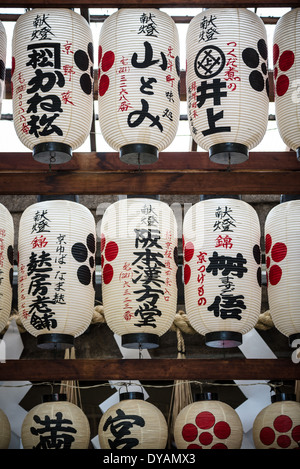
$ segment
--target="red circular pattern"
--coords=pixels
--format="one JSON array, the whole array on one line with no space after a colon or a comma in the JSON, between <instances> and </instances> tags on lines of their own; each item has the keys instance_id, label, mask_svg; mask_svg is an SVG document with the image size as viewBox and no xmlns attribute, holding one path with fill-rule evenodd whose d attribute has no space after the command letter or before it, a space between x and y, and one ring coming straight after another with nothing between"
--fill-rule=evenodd
<instances>
[{"instance_id":1,"label":"red circular pattern","mask_svg":"<svg viewBox=\"0 0 300 469\"><path fill-rule=\"evenodd\" d=\"M277 285L281 279L282 275L282 271L280 267L278 265L274 265L270 267L268 278L271 285Z\"/></svg>"},{"instance_id":2,"label":"red circular pattern","mask_svg":"<svg viewBox=\"0 0 300 469\"><path fill-rule=\"evenodd\" d=\"M267 446L271 445L274 441L275 439L275 433L273 429L269 427L264 427L260 432L260 439L263 444Z\"/></svg>"},{"instance_id":3,"label":"red circular pattern","mask_svg":"<svg viewBox=\"0 0 300 469\"><path fill-rule=\"evenodd\" d=\"M265 250L266 254L270 254L266 257L267 277L267 284L277 285L281 279L282 275L282 271L281 267L275 264L271 266L271 259L275 262L280 262L286 257L287 253L287 248L286 244L281 242L276 242L272 247L272 238L270 234L266 234L265 241Z\"/></svg>"},{"instance_id":4,"label":"red circular pattern","mask_svg":"<svg viewBox=\"0 0 300 469\"><path fill-rule=\"evenodd\" d=\"M103 55L103 51L101 46L99 46L98 49L98 68L99 90L99 94L102 98L107 91L109 87L110 81L108 76L104 74L102 76L101 72L107 72L113 65L115 60L115 56L113 52L111 51L106 51Z\"/></svg>"},{"instance_id":5,"label":"red circular pattern","mask_svg":"<svg viewBox=\"0 0 300 469\"><path fill-rule=\"evenodd\" d=\"M112 51L108 51L103 55L102 62L102 71L106 72L111 68L114 63L115 57L114 53Z\"/></svg>"},{"instance_id":6,"label":"red circular pattern","mask_svg":"<svg viewBox=\"0 0 300 469\"><path fill-rule=\"evenodd\" d=\"M102 56L102 49L101 45L99 45L98 50L98 68L100 63Z\"/></svg>"},{"instance_id":7,"label":"red circular pattern","mask_svg":"<svg viewBox=\"0 0 300 469\"><path fill-rule=\"evenodd\" d=\"M276 92L278 96L283 96L287 91L289 87L289 78L285 75L280 75L277 80L276 83Z\"/></svg>"},{"instance_id":8,"label":"red circular pattern","mask_svg":"<svg viewBox=\"0 0 300 469\"><path fill-rule=\"evenodd\" d=\"M189 423L185 425L184 426L182 430L182 436L186 442L187 441L190 442L195 440L198 434L198 430L196 426L193 424Z\"/></svg>"},{"instance_id":9,"label":"red circular pattern","mask_svg":"<svg viewBox=\"0 0 300 469\"><path fill-rule=\"evenodd\" d=\"M278 242L273 246L271 253L272 260L275 262L279 262L283 260L286 256L287 252L287 247L284 243Z\"/></svg>"},{"instance_id":10,"label":"red circular pattern","mask_svg":"<svg viewBox=\"0 0 300 469\"><path fill-rule=\"evenodd\" d=\"M294 441L299 442L300 442L300 425L298 425L294 427L292 431L292 437Z\"/></svg>"},{"instance_id":11,"label":"red circular pattern","mask_svg":"<svg viewBox=\"0 0 300 469\"><path fill-rule=\"evenodd\" d=\"M105 257L108 262L110 262L114 260L117 257L118 253L118 244L113 241L109 241L105 249Z\"/></svg>"},{"instance_id":12,"label":"red circular pattern","mask_svg":"<svg viewBox=\"0 0 300 469\"><path fill-rule=\"evenodd\" d=\"M212 413L207 411L202 411L204 412L200 412L196 417L195 421L197 426L201 429L208 429L212 427L215 423L215 417Z\"/></svg>"},{"instance_id":13,"label":"red circular pattern","mask_svg":"<svg viewBox=\"0 0 300 469\"><path fill-rule=\"evenodd\" d=\"M272 239L270 235L271 234L266 234L265 243L265 248L266 254L268 253L271 247L272 243Z\"/></svg>"},{"instance_id":14,"label":"red circular pattern","mask_svg":"<svg viewBox=\"0 0 300 469\"><path fill-rule=\"evenodd\" d=\"M281 70L281 72L286 72L292 67L294 63L295 57L293 52L289 50L283 51L280 55L280 52L278 44L273 44L273 56L274 70L275 90L278 96L283 96L287 91L289 87L289 79L287 75L283 74L279 74ZM278 60L278 66L279 67L275 66Z\"/></svg>"},{"instance_id":15,"label":"red circular pattern","mask_svg":"<svg viewBox=\"0 0 300 469\"><path fill-rule=\"evenodd\" d=\"M281 433L289 431L292 427L293 423L290 417L286 415L281 415L277 417L276 418L273 423L275 430Z\"/></svg>"},{"instance_id":16,"label":"red circular pattern","mask_svg":"<svg viewBox=\"0 0 300 469\"><path fill-rule=\"evenodd\" d=\"M279 48L278 44L275 43L273 46L273 61L274 65L275 65L278 59L279 55Z\"/></svg>"},{"instance_id":17,"label":"red circular pattern","mask_svg":"<svg viewBox=\"0 0 300 469\"><path fill-rule=\"evenodd\" d=\"M213 435L211 433L207 432L202 432L199 437L199 441L202 445L206 446L211 444L213 440Z\"/></svg>"},{"instance_id":18,"label":"red circular pattern","mask_svg":"<svg viewBox=\"0 0 300 469\"><path fill-rule=\"evenodd\" d=\"M104 75L100 77L99 84L99 94L100 96L104 96L104 95L107 91L109 87L109 77L106 75Z\"/></svg>"},{"instance_id":19,"label":"red circular pattern","mask_svg":"<svg viewBox=\"0 0 300 469\"><path fill-rule=\"evenodd\" d=\"M109 284L111 281L113 277L113 267L109 264L105 264L103 270L103 281L105 284Z\"/></svg>"},{"instance_id":20,"label":"red circular pattern","mask_svg":"<svg viewBox=\"0 0 300 469\"><path fill-rule=\"evenodd\" d=\"M231 429L228 423L223 421L221 421L217 423L216 424L214 427L214 434L220 439L225 439L229 437L231 433Z\"/></svg>"},{"instance_id":21,"label":"red circular pattern","mask_svg":"<svg viewBox=\"0 0 300 469\"><path fill-rule=\"evenodd\" d=\"M111 282L113 278L114 272L112 265L108 263L105 263L106 261L111 262L117 257L119 249L117 243L114 241L110 241L106 244L105 236L101 232L101 261L102 271L103 283L107 285Z\"/></svg>"},{"instance_id":22,"label":"red circular pattern","mask_svg":"<svg viewBox=\"0 0 300 469\"><path fill-rule=\"evenodd\" d=\"M295 60L294 54L292 51L288 50L285 50L281 55L279 59L279 67L281 71L286 71L290 69L294 63L294 58Z\"/></svg>"},{"instance_id":23,"label":"red circular pattern","mask_svg":"<svg viewBox=\"0 0 300 469\"><path fill-rule=\"evenodd\" d=\"M280 435L277 439L277 443L279 447L284 448L288 448L290 446L291 442L291 440L289 436L287 435Z\"/></svg>"},{"instance_id":24,"label":"red circular pattern","mask_svg":"<svg viewBox=\"0 0 300 469\"><path fill-rule=\"evenodd\" d=\"M213 445L211 449L228 449L226 445L223 443L218 443L214 445Z\"/></svg>"},{"instance_id":25,"label":"red circular pattern","mask_svg":"<svg viewBox=\"0 0 300 469\"><path fill-rule=\"evenodd\" d=\"M184 257L186 262L189 262L192 258L194 254L194 247L193 243L189 241L185 246L184 251Z\"/></svg>"},{"instance_id":26,"label":"red circular pattern","mask_svg":"<svg viewBox=\"0 0 300 469\"><path fill-rule=\"evenodd\" d=\"M274 443L281 448L288 448L292 443L292 438L297 444L300 440L300 425L296 425L293 429L293 420L287 415L278 415L273 422L274 429L270 427L263 427L260 432L259 436L261 441L263 445L269 446ZM276 436L275 431L282 434ZM286 433L290 432L290 434Z\"/></svg>"},{"instance_id":27,"label":"red circular pattern","mask_svg":"<svg viewBox=\"0 0 300 469\"><path fill-rule=\"evenodd\" d=\"M189 265L187 263L184 267L184 282L186 285L189 281L191 276L191 269Z\"/></svg>"}]
</instances>

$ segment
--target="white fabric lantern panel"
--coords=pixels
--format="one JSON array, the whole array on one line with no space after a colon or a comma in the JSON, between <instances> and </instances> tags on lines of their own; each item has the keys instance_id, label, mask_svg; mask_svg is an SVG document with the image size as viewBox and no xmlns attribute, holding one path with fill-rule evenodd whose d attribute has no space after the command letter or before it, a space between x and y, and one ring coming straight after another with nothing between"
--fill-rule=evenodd
<instances>
[{"instance_id":1,"label":"white fabric lantern panel","mask_svg":"<svg viewBox=\"0 0 300 469\"><path fill-rule=\"evenodd\" d=\"M2 101L4 97L5 84L6 62L7 39L6 32L3 23L0 20L0 115L1 117Z\"/></svg>"},{"instance_id":2,"label":"white fabric lantern panel","mask_svg":"<svg viewBox=\"0 0 300 469\"><path fill-rule=\"evenodd\" d=\"M271 317L276 328L283 334L288 337L290 346L293 346L293 341L300 338L300 316L299 312L300 292L299 286L300 244L300 200L293 200L276 205L268 214L265 223L265 243L267 278L267 291Z\"/></svg>"},{"instance_id":3,"label":"white fabric lantern panel","mask_svg":"<svg viewBox=\"0 0 300 469\"><path fill-rule=\"evenodd\" d=\"M14 235L14 227L12 215L4 205L0 204L0 333L5 328L11 312L12 304L12 295L13 273L13 257Z\"/></svg>"},{"instance_id":4,"label":"white fabric lantern panel","mask_svg":"<svg viewBox=\"0 0 300 469\"><path fill-rule=\"evenodd\" d=\"M120 152L120 159L129 164L147 164L157 161L158 153L170 145L175 137L178 127L180 111L180 92L179 39L176 25L172 18L165 13L154 8L141 8L127 9L121 8L106 19L100 31L98 65L99 91L98 99L99 119L101 131L106 142L114 149Z\"/></svg>"},{"instance_id":5,"label":"white fabric lantern panel","mask_svg":"<svg viewBox=\"0 0 300 469\"><path fill-rule=\"evenodd\" d=\"M250 205L243 201L231 198L217 198L202 201L189 208L183 222L184 285L186 312L191 325L196 331L205 336L206 344L213 347L227 348L241 345L243 335L253 328L257 322L260 313L261 301L261 263L260 240L260 227L257 213Z\"/></svg>"},{"instance_id":6,"label":"white fabric lantern panel","mask_svg":"<svg viewBox=\"0 0 300 469\"><path fill-rule=\"evenodd\" d=\"M89 326L93 315L95 292L95 252L96 238L94 217L86 207L78 203L65 200L50 200L31 205L23 213L20 220L19 237L19 265L18 288L18 301L20 317L24 327L28 332L37 337L37 345L42 348L54 348L63 349L74 345L74 338L82 334Z\"/></svg>"},{"instance_id":7,"label":"white fabric lantern panel","mask_svg":"<svg viewBox=\"0 0 300 469\"><path fill-rule=\"evenodd\" d=\"M169 330L175 317L177 305L177 286L176 282L177 262L177 226L175 217L170 207L165 203L156 200L140 198L120 200L108 207L103 216L101 227L102 294L105 318L108 325L111 330L122 337L122 343L124 347L133 348L146 348L159 347L159 337Z\"/></svg>"},{"instance_id":8,"label":"white fabric lantern panel","mask_svg":"<svg viewBox=\"0 0 300 469\"><path fill-rule=\"evenodd\" d=\"M167 444L168 430L167 424L164 416L160 410L152 404L144 400L143 393L137 393L132 392L120 394L120 402L113 405L103 414L100 420L98 430L98 436L101 449L120 450L156 449L165 449Z\"/></svg>"},{"instance_id":9,"label":"white fabric lantern panel","mask_svg":"<svg viewBox=\"0 0 300 469\"><path fill-rule=\"evenodd\" d=\"M189 405L182 409L175 420L174 431L174 438L177 449L189 449L193 450L200 449L240 449L243 437L243 430L241 421L237 413L232 407L225 403L220 401L216 397L210 398L203 397L202 399Z\"/></svg>"},{"instance_id":10,"label":"white fabric lantern panel","mask_svg":"<svg viewBox=\"0 0 300 469\"><path fill-rule=\"evenodd\" d=\"M287 147L297 152L297 158L300 159L300 137L299 139L300 127L299 123L300 115L299 87L300 73L300 8L294 8L280 18L276 25L273 41L274 86L275 106L276 118L279 134Z\"/></svg>"},{"instance_id":11,"label":"white fabric lantern panel","mask_svg":"<svg viewBox=\"0 0 300 469\"><path fill-rule=\"evenodd\" d=\"M24 449L49 449L56 450L60 449L64 450L77 449L88 449L90 441L90 427L88 419L81 409L76 405L67 401L65 395L60 395L54 394L52 395L47 395L43 397L43 403L39 404L30 410L24 419L21 430L21 436L22 444Z\"/></svg>"},{"instance_id":12,"label":"white fabric lantern panel","mask_svg":"<svg viewBox=\"0 0 300 469\"><path fill-rule=\"evenodd\" d=\"M11 438L11 428L9 420L5 412L1 409L0 410L0 449L8 449L9 447L10 442Z\"/></svg>"},{"instance_id":13,"label":"white fabric lantern panel","mask_svg":"<svg viewBox=\"0 0 300 469\"><path fill-rule=\"evenodd\" d=\"M269 89L267 63L267 39L265 26L260 18L254 13L245 8L210 8L202 12L193 18L189 24L186 41L187 57L187 75L186 80L188 113L191 135L198 145L209 152L209 156L212 161L223 164L240 163L249 158L249 151L260 143L267 129L268 117Z\"/></svg>"},{"instance_id":14,"label":"white fabric lantern panel","mask_svg":"<svg viewBox=\"0 0 300 469\"><path fill-rule=\"evenodd\" d=\"M70 9L57 8L51 9L40 8L31 10L20 16L15 25L12 44L12 71L14 124L18 138L25 146L33 151L33 156L37 161L50 164L59 164L68 161L72 156L72 151L82 145L89 135L92 121L93 109L93 50L92 33L89 25L83 17Z\"/></svg>"},{"instance_id":15,"label":"white fabric lantern panel","mask_svg":"<svg viewBox=\"0 0 300 469\"><path fill-rule=\"evenodd\" d=\"M300 441L300 403L295 401L295 396L282 394L277 396L272 396L272 403L263 409L261 411L254 420L252 432L253 432L253 438L256 449L299 449Z\"/></svg>"}]
</instances>

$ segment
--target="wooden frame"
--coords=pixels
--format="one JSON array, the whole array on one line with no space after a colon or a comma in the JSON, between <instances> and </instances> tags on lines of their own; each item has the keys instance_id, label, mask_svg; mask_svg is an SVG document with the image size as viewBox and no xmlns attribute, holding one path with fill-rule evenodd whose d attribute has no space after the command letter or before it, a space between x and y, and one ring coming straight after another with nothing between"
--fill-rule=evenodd
<instances>
[{"instance_id":1,"label":"wooden frame","mask_svg":"<svg viewBox=\"0 0 300 469\"><path fill-rule=\"evenodd\" d=\"M251 152L249 161L237 166L225 167L210 162L206 152L193 152L175 153L162 152L156 164L141 168L128 166L119 161L117 153L75 153L72 160L58 168L54 166L50 168L35 162L30 153L0 153L0 194L145 194L209 194L213 193L248 194L300 194L300 164L294 152ZM188 359L184 360L168 359L136 360L117 359L105 360L100 359L52 360L9 360L0 364L0 380L83 380L90 381L136 379L142 380L207 379L223 380L232 379L249 379L288 380L300 379L300 366L292 361L292 348L291 357L271 360L229 359ZM39 6L50 7L95 8L115 8L140 6L140 2L135 0L16 0L1 0L1 8L33 8ZM287 3L282 0L205 0L200 7L287 7ZM199 0L152 0L143 2L143 6L179 8L199 8ZM288 0L288 7L300 6L299 0ZM10 81L10 70L7 74L7 85Z\"/></svg>"}]
</instances>

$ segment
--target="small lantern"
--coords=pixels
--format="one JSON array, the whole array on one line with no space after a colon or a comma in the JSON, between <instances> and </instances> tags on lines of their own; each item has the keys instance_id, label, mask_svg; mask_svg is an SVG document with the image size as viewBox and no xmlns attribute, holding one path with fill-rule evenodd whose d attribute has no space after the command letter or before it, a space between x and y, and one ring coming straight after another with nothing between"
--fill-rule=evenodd
<instances>
[{"instance_id":1,"label":"small lantern","mask_svg":"<svg viewBox=\"0 0 300 469\"><path fill-rule=\"evenodd\" d=\"M135 392L120 393L120 402L113 405L102 415L98 429L98 435L101 449L120 450L153 449L165 449L168 435L168 430L165 418L161 411L155 406L144 400L143 393Z\"/></svg>"},{"instance_id":2,"label":"small lantern","mask_svg":"<svg viewBox=\"0 0 300 469\"><path fill-rule=\"evenodd\" d=\"M12 306L12 296L13 274L13 256L14 234L14 225L12 216L5 206L0 203L0 332L2 332L6 325L10 315Z\"/></svg>"},{"instance_id":3,"label":"small lantern","mask_svg":"<svg viewBox=\"0 0 300 469\"><path fill-rule=\"evenodd\" d=\"M250 205L243 201L229 198L215 198L198 202L187 211L183 225L184 283L186 314L193 328L205 337L207 346L224 348L238 346L242 344L242 336L255 326L259 317L261 305L261 264L260 241L260 227L257 213Z\"/></svg>"},{"instance_id":4,"label":"small lantern","mask_svg":"<svg viewBox=\"0 0 300 469\"><path fill-rule=\"evenodd\" d=\"M300 254L299 250L300 236L300 200L291 200L281 203L273 208L267 215L265 223L265 245L267 276L267 291L271 317L274 324L277 329L288 338L290 347L293 347L293 341L300 338L300 325L299 304L300 300L299 279L299 274Z\"/></svg>"},{"instance_id":5,"label":"small lantern","mask_svg":"<svg viewBox=\"0 0 300 469\"><path fill-rule=\"evenodd\" d=\"M13 36L12 52L13 111L15 128L19 139L26 147L32 150L34 159L43 163L54 164L63 163L71 159L73 150L83 144L90 132L93 112L93 47L91 30L86 20L80 15L70 9L51 9L39 8L31 10L20 16L16 23Z\"/></svg>"},{"instance_id":6,"label":"small lantern","mask_svg":"<svg viewBox=\"0 0 300 469\"><path fill-rule=\"evenodd\" d=\"M0 449L8 449L10 443L11 437L11 428L10 423L7 416L4 411L0 408Z\"/></svg>"},{"instance_id":7,"label":"small lantern","mask_svg":"<svg viewBox=\"0 0 300 469\"><path fill-rule=\"evenodd\" d=\"M119 152L121 160L129 164L143 165L155 162L158 158L158 153L170 145L174 138L178 127L180 108L179 81L180 77L179 58L179 41L177 28L175 23L169 15L157 9L151 8L123 8L109 16L105 21L101 29L99 40L98 73L99 80L98 101L100 127L104 138L111 147Z\"/></svg>"},{"instance_id":8,"label":"small lantern","mask_svg":"<svg viewBox=\"0 0 300 469\"><path fill-rule=\"evenodd\" d=\"M6 61L6 60L7 38L5 29L2 22L0 20L0 117L1 115L2 101L4 96L5 84Z\"/></svg>"},{"instance_id":9,"label":"small lantern","mask_svg":"<svg viewBox=\"0 0 300 469\"><path fill-rule=\"evenodd\" d=\"M174 438L177 449L240 449L243 437L243 430L241 421L238 415L234 409L226 403L219 401L216 394L206 393L199 396L200 400L192 403L181 410L176 419L174 429Z\"/></svg>"},{"instance_id":10,"label":"small lantern","mask_svg":"<svg viewBox=\"0 0 300 469\"><path fill-rule=\"evenodd\" d=\"M37 345L42 348L50 348L65 349L74 345L74 338L82 334L90 325L94 309L95 287L95 250L96 238L94 217L88 209L79 203L63 200L49 200L31 205L23 213L20 221L19 236L19 265L18 288L18 301L20 317L24 327L28 332L37 337Z\"/></svg>"},{"instance_id":11,"label":"small lantern","mask_svg":"<svg viewBox=\"0 0 300 469\"><path fill-rule=\"evenodd\" d=\"M24 449L88 449L90 438L90 428L88 420L86 416L78 406L66 400L66 395L62 394L52 394L43 396L43 403L39 404L29 411L22 424L21 435L22 444Z\"/></svg>"},{"instance_id":12,"label":"small lantern","mask_svg":"<svg viewBox=\"0 0 300 469\"><path fill-rule=\"evenodd\" d=\"M253 423L253 438L256 449L299 449L300 441L300 403L295 401L295 395L291 395L283 393L272 396L270 405L260 411Z\"/></svg>"},{"instance_id":13,"label":"small lantern","mask_svg":"<svg viewBox=\"0 0 300 469\"><path fill-rule=\"evenodd\" d=\"M194 17L189 25L186 42L187 52L187 75L186 80L188 113L191 135L198 145L209 152L210 159L214 162L224 164L241 163L248 159L249 151L260 143L267 129L269 100L268 93L267 47L266 30L262 20L254 13L245 8L209 8Z\"/></svg>"},{"instance_id":14,"label":"small lantern","mask_svg":"<svg viewBox=\"0 0 300 469\"><path fill-rule=\"evenodd\" d=\"M294 8L282 16L279 20L276 25L273 42L274 83L275 110L278 129L280 135L284 143L292 150L296 151L298 160L300 158L300 140L299 136L300 128L299 120L300 114L300 105L299 101L298 90L300 75L300 45L298 40L300 33L300 8Z\"/></svg>"},{"instance_id":15,"label":"small lantern","mask_svg":"<svg viewBox=\"0 0 300 469\"><path fill-rule=\"evenodd\" d=\"M177 224L173 212L167 204L156 200L136 198L120 200L109 207L105 212L102 220L101 229L102 294L106 322L111 330L122 337L122 346L130 348L153 348L159 346L159 337L169 330L175 317L177 305L177 286L176 282L177 262Z\"/></svg>"}]
</instances>

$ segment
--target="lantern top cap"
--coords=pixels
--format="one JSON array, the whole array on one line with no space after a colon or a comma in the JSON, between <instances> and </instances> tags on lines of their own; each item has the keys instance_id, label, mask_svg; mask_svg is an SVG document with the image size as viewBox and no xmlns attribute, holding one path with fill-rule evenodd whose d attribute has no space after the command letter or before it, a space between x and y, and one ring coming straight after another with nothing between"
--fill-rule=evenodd
<instances>
[{"instance_id":1,"label":"lantern top cap","mask_svg":"<svg viewBox=\"0 0 300 469\"><path fill-rule=\"evenodd\" d=\"M43 395L43 403L50 402L67 401L67 395L63 393L51 393L53 394L49 394Z\"/></svg>"},{"instance_id":2,"label":"lantern top cap","mask_svg":"<svg viewBox=\"0 0 300 469\"><path fill-rule=\"evenodd\" d=\"M129 391L131 392L128 392L120 393L120 401L129 400L135 399L144 400L144 396L143 392Z\"/></svg>"}]
</instances>

